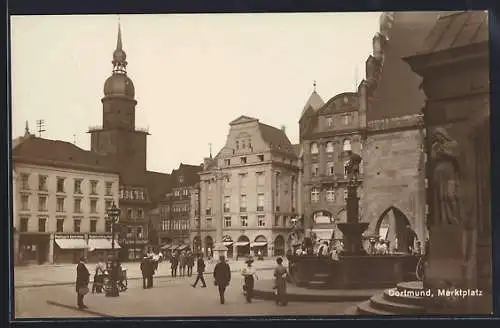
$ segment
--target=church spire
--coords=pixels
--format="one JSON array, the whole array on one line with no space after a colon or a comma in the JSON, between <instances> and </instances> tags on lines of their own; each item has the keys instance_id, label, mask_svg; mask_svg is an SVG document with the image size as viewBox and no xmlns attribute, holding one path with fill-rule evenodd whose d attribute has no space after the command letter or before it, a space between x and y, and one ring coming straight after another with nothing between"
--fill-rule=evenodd
<instances>
[{"instance_id":1,"label":"church spire","mask_svg":"<svg viewBox=\"0 0 500 328\"><path fill-rule=\"evenodd\" d=\"M28 122L27 120L25 123L25 136L29 136L30 134Z\"/></svg>"},{"instance_id":2,"label":"church spire","mask_svg":"<svg viewBox=\"0 0 500 328\"><path fill-rule=\"evenodd\" d=\"M118 29L117 44L116 48L113 53L113 62L112 60L113 68L113 73L126 74L126 65L127 67L126 54L124 50L123 49L122 40L122 36L120 20L118 17Z\"/></svg>"}]
</instances>

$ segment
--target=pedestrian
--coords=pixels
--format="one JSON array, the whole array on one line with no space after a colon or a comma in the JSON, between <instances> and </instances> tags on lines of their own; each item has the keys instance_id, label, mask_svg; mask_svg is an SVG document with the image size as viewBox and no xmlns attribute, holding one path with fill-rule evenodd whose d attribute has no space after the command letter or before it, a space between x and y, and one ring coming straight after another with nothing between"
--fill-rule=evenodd
<instances>
[{"instance_id":1,"label":"pedestrian","mask_svg":"<svg viewBox=\"0 0 500 328\"><path fill-rule=\"evenodd\" d=\"M192 287L195 288L199 280L203 284L202 287L203 288L207 287L206 286L206 283L203 275L205 270L205 264L203 259L202 254L198 254L197 265L197 276L195 281Z\"/></svg>"},{"instance_id":2,"label":"pedestrian","mask_svg":"<svg viewBox=\"0 0 500 328\"><path fill-rule=\"evenodd\" d=\"M178 258L177 254L173 254L172 258L171 259L171 275L172 277L176 277L177 275L177 270L179 262L179 258Z\"/></svg>"},{"instance_id":3,"label":"pedestrian","mask_svg":"<svg viewBox=\"0 0 500 328\"><path fill-rule=\"evenodd\" d=\"M102 293L104 280L104 275L106 267L106 264L105 264L103 259L100 257L96 266L95 270L94 279L92 287L92 294L97 293Z\"/></svg>"},{"instance_id":4,"label":"pedestrian","mask_svg":"<svg viewBox=\"0 0 500 328\"><path fill-rule=\"evenodd\" d=\"M144 255L143 259L141 261L140 265L140 269L142 274L143 284L143 289L146 289L148 285L147 283L148 281L149 274L148 269L149 271L148 259L147 255Z\"/></svg>"},{"instance_id":5,"label":"pedestrian","mask_svg":"<svg viewBox=\"0 0 500 328\"><path fill-rule=\"evenodd\" d=\"M148 262L147 260L148 265L147 276L147 288L153 288L153 276L156 270L156 263L152 257L148 257Z\"/></svg>"},{"instance_id":6,"label":"pedestrian","mask_svg":"<svg viewBox=\"0 0 500 328\"><path fill-rule=\"evenodd\" d=\"M79 309L84 309L88 307L84 303L84 296L88 293L89 289L88 290L89 280L90 274L85 264L86 262L86 258L82 256L77 266L76 285L77 301L77 305Z\"/></svg>"},{"instance_id":7,"label":"pedestrian","mask_svg":"<svg viewBox=\"0 0 500 328\"><path fill-rule=\"evenodd\" d=\"M252 266L253 260L254 259L248 258L245 263L248 265L242 270L242 275L244 278L244 283L243 288L244 294L246 298L247 303L251 303L252 301L254 289L254 285L255 279L259 279L257 277L255 268Z\"/></svg>"},{"instance_id":8,"label":"pedestrian","mask_svg":"<svg viewBox=\"0 0 500 328\"><path fill-rule=\"evenodd\" d=\"M179 256L179 274L180 276L184 276L185 275L186 263L186 255L184 251L182 251Z\"/></svg>"},{"instance_id":9,"label":"pedestrian","mask_svg":"<svg viewBox=\"0 0 500 328\"><path fill-rule=\"evenodd\" d=\"M288 274L287 269L283 265L283 259L279 256L276 261L277 262L277 266L274 272L275 281L276 297L276 305L286 306L288 302L286 292L286 278Z\"/></svg>"},{"instance_id":10,"label":"pedestrian","mask_svg":"<svg viewBox=\"0 0 500 328\"><path fill-rule=\"evenodd\" d=\"M226 261L224 256L220 256L219 261L215 266L213 275L214 277L214 283L218 288L220 299L220 304L225 304L225 299L224 295L226 288L229 284L231 279L231 273L230 268Z\"/></svg>"},{"instance_id":11,"label":"pedestrian","mask_svg":"<svg viewBox=\"0 0 500 328\"><path fill-rule=\"evenodd\" d=\"M194 264L194 254L191 252L189 252L187 258L187 273L190 278L192 276L192 272Z\"/></svg>"}]
</instances>

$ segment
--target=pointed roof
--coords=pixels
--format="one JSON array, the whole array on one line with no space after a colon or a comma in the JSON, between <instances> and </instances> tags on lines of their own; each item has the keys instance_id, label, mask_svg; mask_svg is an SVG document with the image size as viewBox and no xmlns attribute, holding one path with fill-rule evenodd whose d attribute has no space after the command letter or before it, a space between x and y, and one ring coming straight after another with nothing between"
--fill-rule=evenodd
<instances>
[{"instance_id":1,"label":"pointed roof","mask_svg":"<svg viewBox=\"0 0 500 328\"><path fill-rule=\"evenodd\" d=\"M259 128L262 137L264 141L271 149L271 150L278 151L291 154L296 155L294 146L291 143L284 131L275 127L265 124L259 122Z\"/></svg>"},{"instance_id":2,"label":"pointed roof","mask_svg":"<svg viewBox=\"0 0 500 328\"><path fill-rule=\"evenodd\" d=\"M323 100L319 94L318 94L315 89L310 96L304 107L300 117L302 118L306 112L311 107L313 111L317 111L320 108L325 104Z\"/></svg>"},{"instance_id":3,"label":"pointed roof","mask_svg":"<svg viewBox=\"0 0 500 328\"><path fill-rule=\"evenodd\" d=\"M234 125L248 123L258 121L258 119L251 117L243 115L241 115L241 116L237 118L229 123L231 126Z\"/></svg>"}]
</instances>

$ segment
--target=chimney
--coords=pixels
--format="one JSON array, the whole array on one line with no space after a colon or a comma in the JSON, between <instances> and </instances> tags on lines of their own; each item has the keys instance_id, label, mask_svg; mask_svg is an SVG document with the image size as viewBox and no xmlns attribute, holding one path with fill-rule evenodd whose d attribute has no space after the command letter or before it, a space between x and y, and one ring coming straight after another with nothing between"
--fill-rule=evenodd
<instances>
[{"instance_id":1,"label":"chimney","mask_svg":"<svg viewBox=\"0 0 500 328\"><path fill-rule=\"evenodd\" d=\"M285 125L281 125L281 132L282 130L285 134L286 132L286 126Z\"/></svg>"}]
</instances>

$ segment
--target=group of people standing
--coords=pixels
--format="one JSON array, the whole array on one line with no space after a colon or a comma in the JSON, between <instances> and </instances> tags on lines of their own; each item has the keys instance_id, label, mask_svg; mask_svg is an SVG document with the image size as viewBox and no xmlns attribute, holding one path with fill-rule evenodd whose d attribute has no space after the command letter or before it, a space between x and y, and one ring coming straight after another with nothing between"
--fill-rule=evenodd
<instances>
[{"instance_id":1,"label":"group of people standing","mask_svg":"<svg viewBox=\"0 0 500 328\"><path fill-rule=\"evenodd\" d=\"M179 276L192 276L193 268L194 266L195 256L190 250L186 251L184 250L182 251L178 251L173 254L172 255L170 260L171 264L171 273L172 277L176 277L179 270Z\"/></svg>"}]
</instances>

